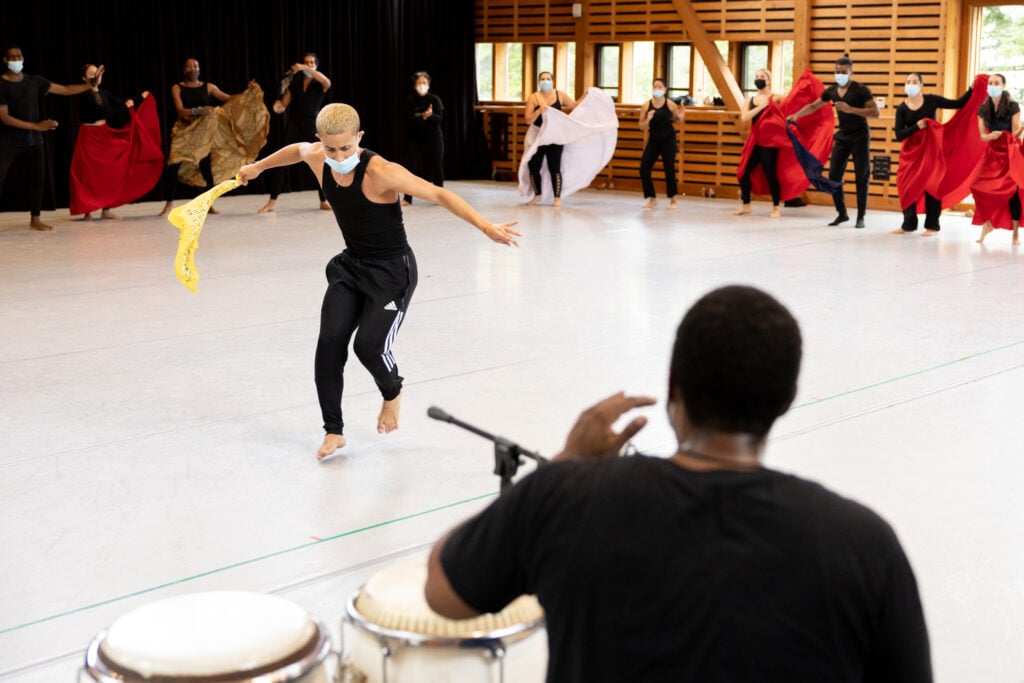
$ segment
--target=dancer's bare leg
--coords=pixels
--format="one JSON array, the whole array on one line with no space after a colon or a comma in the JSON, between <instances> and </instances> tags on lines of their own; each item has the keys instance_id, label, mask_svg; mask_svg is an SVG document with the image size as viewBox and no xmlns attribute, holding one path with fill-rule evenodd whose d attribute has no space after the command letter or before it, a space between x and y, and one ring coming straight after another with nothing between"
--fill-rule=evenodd
<instances>
[{"instance_id":1,"label":"dancer's bare leg","mask_svg":"<svg viewBox=\"0 0 1024 683\"><path fill-rule=\"evenodd\" d=\"M321 201L319 207L320 210L330 211L332 208L329 202L325 201Z\"/></svg>"},{"instance_id":2,"label":"dancer's bare leg","mask_svg":"<svg viewBox=\"0 0 1024 683\"><path fill-rule=\"evenodd\" d=\"M981 234L979 238L976 242L980 244L984 241L987 236L993 229L992 223L987 221L983 226Z\"/></svg>"},{"instance_id":3,"label":"dancer's bare leg","mask_svg":"<svg viewBox=\"0 0 1024 683\"><path fill-rule=\"evenodd\" d=\"M172 210L173 206L173 201L166 201L164 206L162 210L159 215L162 217L167 215Z\"/></svg>"},{"instance_id":4,"label":"dancer's bare leg","mask_svg":"<svg viewBox=\"0 0 1024 683\"><path fill-rule=\"evenodd\" d=\"M30 229L40 231L52 231L53 227L47 224L43 223L39 216L31 216L30 221Z\"/></svg>"},{"instance_id":5,"label":"dancer's bare leg","mask_svg":"<svg viewBox=\"0 0 1024 683\"><path fill-rule=\"evenodd\" d=\"M276 199L269 199L267 203L263 207L258 210L258 214L270 213L275 211L276 203Z\"/></svg>"},{"instance_id":6,"label":"dancer's bare leg","mask_svg":"<svg viewBox=\"0 0 1024 683\"><path fill-rule=\"evenodd\" d=\"M1019 221L1013 221L1012 240L1012 244L1016 245L1019 244L1018 234L1019 228Z\"/></svg>"},{"instance_id":7,"label":"dancer's bare leg","mask_svg":"<svg viewBox=\"0 0 1024 683\"><path fill-rule=\"evenodd\" d=\"M343 435L335 434L326 434L323 443L317 453L317 459L321 460L331 455L337 450L343 448L346 444L346 440Z\"/></svg>"},{"instance_id":8,"label":"dancer's bare leg","mask_svg":"<svg viewBox=\"0 0 1024 683\"><path fill-rule=\"evenodd\" d=\"M388 433L398 429L399 423L399 415L401 396L401 392L395 399L383 401L377 424L377 429L378 433Z\"/></svg>"},{"instance_id":9,"label":"dancer's bare leg","mask_svg":"<svg viewBox=\"0 0 1024 683\"><path fill-rule=\"evenodd\" d=\"M121 220L122 217L109 209L103 209L101 213L101 219L116 220Z\"/></svg>"},{"instance_id":10,"label":"dancer's bare leg","mask_svg":"<svg viewBox=\"0 0 1024 683\"><path fill-rule=\"evenodd\" d=\"M88 221L92 219L92 217L91 212L87 212L78 220L84 221Z\"/></svg>"}]
</instances>

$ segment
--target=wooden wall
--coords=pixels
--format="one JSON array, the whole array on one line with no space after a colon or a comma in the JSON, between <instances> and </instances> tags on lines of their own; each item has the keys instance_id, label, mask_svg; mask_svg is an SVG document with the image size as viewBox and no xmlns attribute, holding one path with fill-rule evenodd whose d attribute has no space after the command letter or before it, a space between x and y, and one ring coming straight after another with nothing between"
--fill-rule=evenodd
<instances>
[{"instance_id":1,"label":"wooden wall","mask_svg":"<svg viewBox=\"0 0 1024 683\"><path fill-rule=\"evenodd\" d=\"M902 101L905 75L913 70L922 74L928 91L957 97L971 81L970 74L962 74L957 47L961 0L694 0L693 5L711 39L735 42L795 41L794 72L808 66L827 84L832 82L834 60L847 51L855 63L854 78L868 85L884 102L880 119L872 120L872 156L890 156L893 174L889 180L871 180L869 206L895 210L899 146L892 133L896 105ZM672 0L593 0L582 3L584 17L572 18L572 2L560 0L476 0L476 33L478 42L575 42L583 60L593 55L587 44L647 40L677 42L689 40ZM698 196L704 188L713 188L719 197L736 196L738 188L735 175L744 135L736 127L737 111L691 106L681 129L679 160L682 193ZM638 105L619 105L620 131L616 154L594 184L639 190L639 162L644 140L636 125ZM494 161L495 176L514 178L523 144L522 106L481 106L488 136L497 116L511 125ZM829 197L812 191L805 198L815 203L830 204ZM853 204L852 162L847 180L848 203ZM662 189L660 173L655 173L656 186Z\"/></svg>"}]
</instances>

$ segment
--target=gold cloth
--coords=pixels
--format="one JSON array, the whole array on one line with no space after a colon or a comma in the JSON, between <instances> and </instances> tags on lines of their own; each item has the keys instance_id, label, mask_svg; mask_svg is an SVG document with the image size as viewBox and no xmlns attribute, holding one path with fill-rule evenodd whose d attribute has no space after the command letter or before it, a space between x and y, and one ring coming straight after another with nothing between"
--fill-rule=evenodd
<instances>
[{"instance_id":1,"label":"gold cloth","mask_svg":"<svg viewBox=\"0 0 1024 683\"><path fill-rule=\"evenodd\" d=\"M219 183L235 176L242 165L253 162L261 148L265 145L269 129L270 116L263 101L263 90L253 83L246 91L231 98L208 115L197 117L188 123L178 120L173 127L170 154L167 161L168 165L181 162L178 174L179 179L185 184L205 188L205 182L199 169L199 164L206 156L210 156L214 183Z\"/></svg>"}]
</instances>

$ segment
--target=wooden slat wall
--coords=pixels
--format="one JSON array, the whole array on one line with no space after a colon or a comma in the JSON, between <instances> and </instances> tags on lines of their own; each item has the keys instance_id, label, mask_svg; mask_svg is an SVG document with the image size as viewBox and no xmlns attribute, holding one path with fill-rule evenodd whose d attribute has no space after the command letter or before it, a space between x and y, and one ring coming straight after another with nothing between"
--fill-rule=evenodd
<instances>
[{"instance_id":1,"label":"wooden slat wall","mask_svg":"<svg viewBox=\"0 0 1024 683\"><path fill-rule=\"evenodd\" d=\"M871 181L869 205L873 208L898 209L896 182L899 146L892 134L896 107L902 100L905 75L914 70L923 74L927 90L957 97L969 80L944 93L940 84L957 81L946 71L957 69L956 60L947 47L948 22L956 19L957 0L698 0L693 3L712 39L736 42L794 40L794 4L807 3L810 26L810 48L807 57L811 68L827 84L831 83L835 58L848 51L855 63L854 78L868 85L875 95L886 98L880 119L872 120L872 155L891 156L893 176L887 181ZM734 127L736 112L691 108L681 129L680 169L681 191L691 196L710 186L720 197L737 195L735 173L743 140ZM572 3L559 0L477 0L477 40L481 42L549 42L577 40L575 19L571 16ZM645 40L678 41L686 38L672 3L654 0L595 0L584 4L587 43ZM643 141L636 125L638 106L620 105L620 137L615 156L594 185L607 185L610 180L618 188L639 190L639 164ZM496 176L514 178L523 144L522 107L483 107L487 134L492 111L509 114L513 129L509 131L509 158L494 160ZM848 203L853 206L852 160L847 178ZM810 192L806 198L815 203L831 203L826 195ZM661 172L655 171L656 182L661 192Z\"/></svg>"}]
</instances>

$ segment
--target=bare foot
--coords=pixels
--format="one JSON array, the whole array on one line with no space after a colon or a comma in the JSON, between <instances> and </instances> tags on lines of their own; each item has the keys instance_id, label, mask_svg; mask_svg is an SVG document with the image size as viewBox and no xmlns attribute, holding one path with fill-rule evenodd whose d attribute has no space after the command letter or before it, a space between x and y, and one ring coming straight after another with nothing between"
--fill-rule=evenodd
<instances>
[{"instance_id":1,"label":"bare foot","mask_svg":"<svg viewBox=\"0 0 1024 683\"><path fill-rule=\"evenodd\" d=\"M560 198L556 197L555 197L553 201L553 206L556 207L560 207L561 205Z\"/></svg>"},{"instance_id":2,"label":"bare foot","mask_svg":"<svg viewBox=\"0 0 1024 683\"><path fill-rule=\"evenodd\" d=\"M317 453L317 459L322 460L331 455L337 450L344 447L347 443L344 435L334 434L326 434L323 442Z\"/></svg>"},{"instance_id":3,"label":"bare foot","mask_svg":"<svg viewBox=\"0 0 1024 683\"><path fill-rule=\"evenodd\" d=\"M172 210L173 206L173 201L167 201L159 215L162 217L167 215Z\"/></svg>"},{"instance_id":4,"label":"bare foot","mask_svg":"<svg viewBox=\"0 0 1024 683\"><path fill-rule=\"evenodd\" d=\"M411 203L403 199L404 200L401 200L400 204L402 207L406 207L411 206Z\"/></svg>"},{"instance_id":5,"label":"bare foot","mask_svg":"<svg viewBox=\"0 0 1024 683\"><path fill-rule=\"evenodd\" d=\"M922 233L921 237L926 237L937 236L939 232L938 230L926 229Z\"/></svg>"},{"instance_id":6,"label":"bare foot","mask_svg":"<svg viewBox=\"0 0 1024 683\"><path fill-rule=\"evenodd\" d=\"M540 194L536 194L528 203L528 205L534 205L538 203L541 199L541 195Z\"/></svg>"},{"instance_id":7,"label":"bare foot","mask_svg":"<svg viewBox=\"0 0 1024 683\"><path fill-rule=\"evenodd\" d=\"M980 244L983 243L988 234L993 230L993 226L987 222L983 227L979 239L975 241Z\"/></svg>"},{"instance_id":8,"label":"bare foot","mask_svg":"<svg viewBox=\"0 0 1024 683\"><path fill-rule=\"evenodd\" d=\"M42 222L39 216L32 216L30 219L30 229L40 231L53 231L53 227L49 225Z\"/></svg>"},{"instance_id":9,"label":"bare foot","mask_svg":"<svg viewBox=\"0 0 1024 683\"><path fill-rule=\"evenodd\" d=\"M773 206L772 213L771 211L770 218L773 219L777 219L781 217L780 208L777 206Z\"/></svg>"},{"instance_id":10,"label":"bare foot","mask_svg":"<svg viewBox=\"0 0 1024 683\"><path fill-rule=\"evenodd\" d=\"M116 220L121 220L122 218L121 216L108 209L104 209L101 213L101 219Z\"/></svg>"},{"instance_id":11,"label":"bare foot","mask_svg":"<svg viewBox=\"0 0 1024 683\"><path fill-rule=\"evenodd\" d=\"M904 230L902 228L898 228L891 231L890 230L890 234L894 235L909 234L910 234L914 231L910 231Z\"/></svg>"},{"instance_id":12,"label":"bare foot","mask_svg":"<svg viewBox=\"0 0 1024 683\"><path fill-rule=\"evenodd\" d=\"M378 417L377 428L378 433L388 433L398 429L398 423L401 397L400 393L395 399L383 401L381 410Z\"/></svg>"},{"instance_id":13,"label":"bare foot","mask_svg":"<svg viewBox=\"0 0 1024 683\"><path fill-rule=\"evenodd\" d=\"M751 214L753 210L749 204L744 204L738 209L733 212L732 211L732 215L737 216Z\"/></svg>"},{"instance_id":14,"label":"bare foot","mask_svg":"<svg viewBox=\"0 0 1024 683\"><path fill-rule=\"evenodd\" d=\"M677 206L676 201L674 198L670 201L668 208L668 210L677 210Z\"/></svg>"},{"instance_id":15,"label":"bare foot","mask_svg":"<svg viewBox=\"0 0 1024 683\"><path fill-rule=\"evenodd\" d=\"M76 220L86 221L90 221L92 218L91 212L87 212L79 219Z\"/></svg>"},{"instance_id":16,"label":"bare foot","mask_svg":"<svg viewBox=\"0 0 1024 683\"><path fill-rule=\"evenodd\" d=\"M640 208L643 210L650 210L656 208L657 204L657 200L655 198L651 198Z\"/></svg>"},{"instance_id":17,"label":"bare foot","mask_svg":"<svg viewBox=\"0 0 1024 683\"><path fill-rule=\"evenodd\" d=\"M276 200L270 199L263 207L258 210L258 214L270 213L275 211L276 204Z\"/></svg>"},{"instance_id":18,"label":"bare foot","mask_svg":"<svg viewBox=\"0 0 1024 683\"><path fill-rule=\"evenodd\" d=\"M320 210L330 211L332 208L329 202L325 201L321 201L319 207Z\"/></svg>"}]
</instances>

